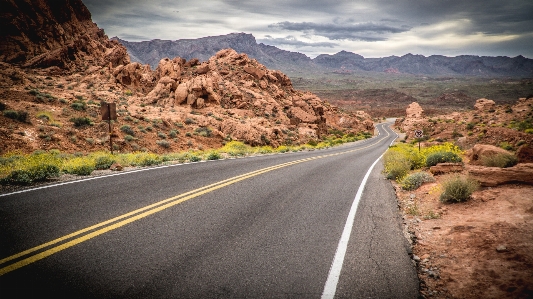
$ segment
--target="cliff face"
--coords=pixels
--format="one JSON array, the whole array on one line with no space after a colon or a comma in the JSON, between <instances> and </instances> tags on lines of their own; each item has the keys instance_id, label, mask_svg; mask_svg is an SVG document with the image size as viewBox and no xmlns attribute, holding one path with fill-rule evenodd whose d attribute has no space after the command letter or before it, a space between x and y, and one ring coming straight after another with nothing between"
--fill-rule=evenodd
<instances>
[{"instance_id":1,"label":"cliff face","mask_svg":"<svg viewBox=\"0 0 533 299\"><path fill-rule=\"evenodd\" d=\"M36 67L40 68L57 67L74 71L92 65L106 65L110 63L114 66L129 63L129 57L125 48L121 45L114 41L110 41L103 31L92 22L90 13L81 0L58 0L52 1L34 0L7 1L3 0L0 3L0 25L2 29L0 33L0 61L27 67Z\"/></svg>"}]
</instances>

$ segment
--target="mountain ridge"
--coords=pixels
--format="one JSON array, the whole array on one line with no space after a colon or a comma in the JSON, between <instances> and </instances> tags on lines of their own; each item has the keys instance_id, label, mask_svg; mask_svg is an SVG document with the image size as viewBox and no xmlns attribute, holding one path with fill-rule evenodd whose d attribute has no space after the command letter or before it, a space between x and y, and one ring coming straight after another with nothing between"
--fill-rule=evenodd
<instances>
[{"instance_id":1,"label":"mountain ridge","mask_svg":"<svg viewBox=\"0 0 533 299\"><path fill-rule=\"evenodd\" d=\"M240 53L244 53L270 68L279 69L287 74L299 69L322 72L339 72L343 73L376 72L399 73L418 75L442 75L494 77L533 77L533 60L520 55L515 57L463 55L452 57L440 55L433 55L427 56L409 53L402 56L391 56L379 58L366 58L358 54L343 50L335 54L321 54L314 58L309 57L302 53L283 50L276 47L257 42L253 34L243 33L233 33L226 35L204 37L198 39L164 40L156 40L137 42L128 42L117 37L113 37L127 48L132 60L155 67L160 60L166 57L171 58L178 56L187 59L197 58L201 61L207 60L218 51L229 47Z\"/></svg>"}]
</instances>

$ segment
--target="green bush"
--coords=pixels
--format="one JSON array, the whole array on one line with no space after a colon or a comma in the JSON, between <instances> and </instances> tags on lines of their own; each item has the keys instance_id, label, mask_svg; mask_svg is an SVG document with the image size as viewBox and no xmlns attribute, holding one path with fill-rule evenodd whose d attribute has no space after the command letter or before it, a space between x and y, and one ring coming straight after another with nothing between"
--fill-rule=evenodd
<instances>
[{"instance_id":1,"label":"green bush","mask_svg":"<svg viewBox=\"0 0 533 299\"><path fill-rule=\"evenodd\" d=\"M124 140L129 142L135 139L133 136L129 135L125 135L124 138Z\"/></svg>"},{"instance_id":2,"label":"green bush","mask_svg":"<svg viewBox=\"0 0 533 299\"><path fill-rule=\"evenodd\" d=\"M195 129L194 133L200 136L205 137L211 137L212 131L210 128L206 127L200 127L196 129Z\"/></svg>"},{"instance_id":3,"label":"green bush","mask_svg":"<svg viewBox=\"0 0 533 299\"><path fill-rule=\"evenodd\" d=\"M89 157L77 157L75 158L69 159L63 163L62 170L66 173L78 175L90 175L95 169L95 165L94 161Z\"/></svg>"},{"instance_id":4,"label":"green bush","mask_svg":"<svg viewBox=\"0 0 533 299\"><path fill-rule=\"evenodd\" d=\"M191 162L197 162L202 160L201 157L200 157L195 154L191 154L189 155L188 156L188 160Z\"/></svg>"},{"instance_id":5,"label":"green bush","mask_svg":"<svg viewBox=\"0 0 533 299\"><path fill-rule=\"evenodd\" d=\"M218 160L222 158L222 157L218 151L212 150L214 151L211 151L207 154L206 159L209 160Z\"/></svg>"},{"instance_id":6,"label":"green bush","mask_svg":"<svg viewBox=\"0 0 533 299\"><path fill-rule=\"evenodd\" d=\"M84 101L80 100L79 100L77 101L76 101L71 104L71 108L78 111L82 111L86 110L87 106L87 105Z\"/></svg>"},{"instance_id":7,"label":"green bush","mask_svg":"<svg viewBox=\"0 0 533 299\"><path fill-rule=\"evenodd\" d=\"M125 133L129 135L134 136L135 134L134 130L128 125L124 125L120 127L120 130Z\"/></svg>"},{"instance_id":8,"label":"green bush","mask_svg":"<svg viewBox=\"0 0 533 299\"><path fill-rule=\"evenodd\" d=\"M243 156L251 152L251 151L250 147L243 143L238 141L231 141L227 143L220 150L220 152L224 152L230 155L231 156Z\"/></svg>"},{"instance_id":9,"label":"green bush","mask_svg":"<svg viewBox=\"0 0 533 299\"><path fill-rule=\"evenodd\" d=\"M100 170L102 170L109 169L112 164L116 162L116 161L114 157L110 155L104 154L105 155L97 156L95 159L95 169Z\"/></svg>"},{"instance_id":10,"label":"green bush","mask_svg":"<svg viewBox=\"0 0 533 299\"><path fill-rule=\"evenodd\" d=\"M29 185L35 182L43 181L53 177L59 177L61 161L54 153L37 152L30 155L21 156L8 160L0 169L0 173L4 173L6 175L0 180L0 184L23 185Z\"/></svg>"},{"instance_id":11,"label":"green bush","mask_svg":"<svg viewBox=\"0 0 533 299\"><path fill-rule=\"evenodd\" d=\"M173 130L175 129L169 131L169 135L172 139L173 138L177 137L177 134L179 134L179 131L177 130Z\"/></svg>"},{"instance_id":12,"label":"green bush","mask_svg":"<svg viewBox=\"0 0 533 299\"><path fill-rule=\"evenodd\" d=\"M87 117L75 117L70 119L70 121L74 123L74 126L79 127L90 125L92 125L92 120Z\"/></svg>"},{"instance_id":13,"label":"green bush","mask_svg":"<svg viewBox=\"0 0 533 299\"><path fill-rule=\"evenodd\" d=\"M405 177L401 182L402 189L410 191L418 189L423 183L430 182L434 182L435 180L431 174L426 172L416 172Z\"/></svg>"},{"instance_id":14,"label":"green bush","mask_svg":"<svg viewBox=\"0 0 533 299\"><path fill-rule=\"evenodd\" d=\"M515 155L508 153L510 154L504 153L499 153L499 154L483 156L480 159L483 166L490 167L496 167L505 168L514 166L518 163L518 159Z\"/></svg>"},{"instance_id":15,"label":"green bush","mask_svg":"<svg viewBox=\"0 0 533 299\"><path fill-rule=\"evenodd\" d=\"M443 188L443 192L440 196L440 200L445 203L462 202L468 200L474 191L478 189L479 185L476 181L468 177L459 175L452 175L445 177L442 184Z\"/></svg>"},{"instance_id":16,"label":"green bush","mask_svg":"<svg viewBox=\"0 0 533 299\"><path fill-rule=\"evenodd\" d=\"M439 163L455 163L462 162L462 158L460 157L455 153L451 152L436 152L428 155L426 159L426 166L429 167L437 165Z\"/></svg>"},{"instance_id":17,"label":"green bush","mask_svg":"<svg viewBox=\"0 0 533 299\"><path fill-rule=\"evenodd\" d=\"M170 148L170 143L168 141L164 140L158 140L157 139L156 144L164 148Z\"/></svg>"},{"instance_id":18,"label":"green bush","mask_svg":"<svg viewBox=\"0 0 533 299\"><path fill-rule=\"evenodd\" d=\"M28 112L24 111L5 110L4 109L3 114L4 116L14 120L17 120L26 123L28 123Z\"/></svg>"}]
</instances>

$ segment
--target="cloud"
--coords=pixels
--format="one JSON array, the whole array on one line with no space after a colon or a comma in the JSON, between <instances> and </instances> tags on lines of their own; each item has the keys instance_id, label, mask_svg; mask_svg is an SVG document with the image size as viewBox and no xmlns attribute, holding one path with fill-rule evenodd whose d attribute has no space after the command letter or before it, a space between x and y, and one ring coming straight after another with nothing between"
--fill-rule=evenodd
<instances>
[{"instance_id":1,"label":"cloud","mask_svg":"<svg viewBox=\"0 0 533 299\"><path fill-rule=\"evenodd\" d=\"M297 39L293 36L288 36L284 38L274 38L270 35L266 35L264 39L257 39L257 41L265 44L274 45L286 45L293 46L297 48L306 47L320 47L333 48L339 45L337 43L325 42L305 42Z\"/></svg>"},{"instance_id":2,"label":"cloud","mask_svg":"<svg viewBox=\"0 0 533 299\"><path fill-rule=\"evenodd\" d=\"M287 21L269 25L269 28L303 32L325 37L331 40L350 40L377 41L386 40L386 37L375 35L382 35L388 33L399 33L408 31L412 28L408 26L406 27L403 26L397 27L370 22L353 24L340 22L336 20L332 23L324 23L304 22L296 23Z\"/></svg>"}]
</instances>

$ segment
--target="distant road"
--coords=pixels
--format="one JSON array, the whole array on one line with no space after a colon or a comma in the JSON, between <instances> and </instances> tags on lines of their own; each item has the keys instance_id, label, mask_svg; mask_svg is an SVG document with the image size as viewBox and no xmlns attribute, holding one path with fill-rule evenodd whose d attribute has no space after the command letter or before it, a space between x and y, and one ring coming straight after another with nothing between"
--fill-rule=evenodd
<instances>
[{"instance_id":1,"label":"distant road","mask_svg":"<svg viewBox=\"0 0 533 299\"><path fill-rule=\"evenodd\" d=\"M160 167L0 196L0 298L54 297L93 298L418 298L418 279L410 259L407 241L403 237L393 188L383 177L381 160L377 161L396 136L385 124L379 124L379 136L326 150L270 155ZM366 180L364 191L360 186Z\"/></svg>"}]
</instances>

